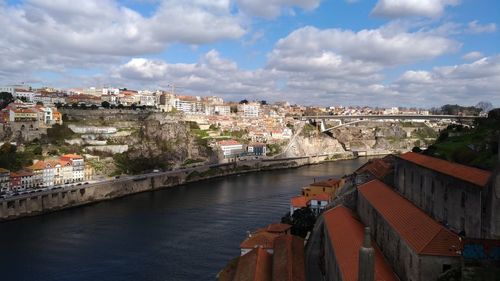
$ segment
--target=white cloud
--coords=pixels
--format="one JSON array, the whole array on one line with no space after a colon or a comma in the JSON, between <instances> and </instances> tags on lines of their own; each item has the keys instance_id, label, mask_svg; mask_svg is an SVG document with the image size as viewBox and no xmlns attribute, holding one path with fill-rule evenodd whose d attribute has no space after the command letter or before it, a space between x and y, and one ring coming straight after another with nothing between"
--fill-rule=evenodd
<instances>
[{"instance_id":1,"label":"white cloud","mask_svg":"<svg viewBox=\"0 0 500 281\"><path fill-rule=\"evenodd\" d=\"M306 10L310 10L314 9L318 7L321 0L235 0L240 10L249 15L257 16L265 18L274 18L280 15L285 9L289 9L293 7L298 7Z\"/></svg>"},{"instance_id":2,"label":"white cloud","mask_svg":"<svg viewBox=\"0 0 500 281\"><path fill-rule=\"evenodd\" d=\"M285 57L306 56L310 54L317 56L325 51L340 54L344 57L355 61L359 60L364 62L375 63L385 66L395 65L409 63L432 58L448 53L456 51L460 45L459 43L441 36L437 36L419 32L412 33L404 32L393 32L390 30L381 29L363 30L356 32L350 30L334 29L328 29L320 30L313 27L304 27L293 32L285 38L279 40L274 51L271 55L271 59L277 56Z\"/></svg>"},{"instance_id":3,"label":"white cloud","mask_svg":"<svg viewBox=\"0 0 500 281\"><path fill-rule=\"evenodd\" d=\"M475 34L480 33L491 33L496 31L496 25L495 23L491 23L483 25L479 24L480 23L476 20L469 22L467 26L466 32Z\"/></svg>"},{"instance_id":4,"label":"white cloud","mask_svg":"<svg viewBox=\"0 0 500 281\"><path fill-rule=\"evenodd\" d=\"M483 54L481 52L473 51L474 52L470 52L462 56L462 59L470 61L476 60L483 57Z\"/></svg>"},{"instance_id":5,"label":"white cloud","mask_svg":"<svg viewBox=\"0 0 500 281\"><path fill-rule=\"evenodd\" d=\"M17 5L9 5L0 1L0 26L2 26L2 35L0 39L0 78L15 75L16 72L22 72L46 70L63 72L71 68L89 68L105 66L119 62L125 57L157 53L161 52L171 43L199 44L215 42L220 40L240 38L247 31L239 16L231 12L229 0L210 1L206 0L187 1L177 0L164 0L157 8L150 17L146 17L114 0L90 0L75 2L60 0L30 0Z\"/></svg>"},{"instance_id":6,"label":"white cloud","mask_svg":"<svg viewBox=\"0 0 500 281\"><path fill-rule=\"evenodd\" d=\"M496 105L500 104L500 92L497 86L500 82L500 55L483 58L468 64L464 64L451 66L437 67L430 71L407 71L394 83L390 86L392 90L400 93L406 97L402 100L410 103L414 100L419 100L420 103L424 104L440 105L450 103L467 104L472 105L481 100L485 100L490 101Z\"/></svg>"},{"instance_id":7,"label":"white cloud","mask_svg":"<svg viewBox=\"0 0 500 281\"><path fill-rule=\"evenodd\" d=\"M372 15L391 18L396 18L410 16L420 16L434 18L441 16L446 6L454 6L459 4L459 0L379 0L376 5L372 11Z\"/></svg>"}]
</instances>

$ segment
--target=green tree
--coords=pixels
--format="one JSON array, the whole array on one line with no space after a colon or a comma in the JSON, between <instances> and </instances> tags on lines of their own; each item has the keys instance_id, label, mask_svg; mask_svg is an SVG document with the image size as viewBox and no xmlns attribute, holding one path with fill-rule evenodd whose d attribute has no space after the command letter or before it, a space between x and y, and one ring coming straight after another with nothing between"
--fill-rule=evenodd
<instances>
[{"instance_id":1,"label":"green tree","mask_svg":"<svg viewBox=\"0 0 500 281\"><path fill-rule=\"evenodd\" d=\"M110 108L110 103L107 101L103 101L101 104L102 107L107 109Z\"/></svg>"},{"instance_id":2,"label":"green tree","mask_svg":"<svg viewBox=\"0 0 500 281\"><path fill-rule=\"evenodd\" d=\"M9 104L14 101L14 99L11 93L5 92L0 92L0 109L2 109L6 107Z\"/></svg>"}]
</instances>

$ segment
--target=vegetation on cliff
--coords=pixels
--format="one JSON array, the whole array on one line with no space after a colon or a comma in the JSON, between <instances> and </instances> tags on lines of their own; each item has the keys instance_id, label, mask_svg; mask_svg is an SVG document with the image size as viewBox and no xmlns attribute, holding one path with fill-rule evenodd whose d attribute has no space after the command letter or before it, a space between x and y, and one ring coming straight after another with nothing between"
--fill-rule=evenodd
<instances>
[{"instance_id":1,"label":"vegetation on cliff","mask_svg":"<svg viewBox=\"0 0 500 281\"><path fill-rule=\"evenodd\" d=\"M462 125L451 125L442 131L436 142L423 152L425 154L441 158L447 160L484 169L492 170L497 163L500 134L500 108L490 111L488 118L480 119L476 120L475 126L469 127Z\"/></svg>"}]
</instances>

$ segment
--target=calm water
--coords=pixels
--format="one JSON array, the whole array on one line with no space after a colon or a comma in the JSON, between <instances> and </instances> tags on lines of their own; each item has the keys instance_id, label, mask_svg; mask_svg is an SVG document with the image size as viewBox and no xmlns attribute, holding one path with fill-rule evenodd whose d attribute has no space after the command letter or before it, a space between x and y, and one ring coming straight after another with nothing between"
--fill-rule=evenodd
<instances>
[{"instance_id":1,"label":"calm water","mask_svg":"<svg viewBox=\"0 0 500 281\"><path fill-rule=\"evenodd\" d=\"M212 280L220 269L231 259L239 254L239 245L248 230L253 230L279 220L288 210L289 199L298 193L300 187L317 179L348 174L367 160L359 159L286 170L273 171L221 178L148 193L139 194L120 199L11 222L0 223L0 280Z\"/></svg>"}]
</instances>

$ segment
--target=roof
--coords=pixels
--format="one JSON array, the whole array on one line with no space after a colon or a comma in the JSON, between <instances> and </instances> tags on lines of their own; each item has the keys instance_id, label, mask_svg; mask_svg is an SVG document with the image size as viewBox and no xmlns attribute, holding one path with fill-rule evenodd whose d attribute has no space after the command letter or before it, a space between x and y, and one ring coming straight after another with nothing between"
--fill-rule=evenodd
<instances>
[{"instance_id":1,"label":"roof","mask_svg":"<svg viewBox=\"0 0 500 281\"><path fill-rule=\"evenodd\" d=\"M244 255L239 258L238 264L235 275L233 280L238 281L264 281L271 280L272 270L272 256L265 249L261 248L256 248Z\"/></svg>"},{"instance_id":2,"label":"roof","mask_svg":"<svg viewBox=\"0 0 500 281\"><path fill-rule=\"evenodd\" d=\"M308 200L307 197L303 196L296 196L292 198L291 199L291 205L294 207L302 208L303 207L307 207Z\"/></svg>"},{"instance_id":3,"label":"roof","mask_svg":"<svg viewBox=\"0 0 500 281\"><path fill-rule=\"evenodd\" d=\"M41 161L38 161L32 165L27 168L29 168L33 170L42 170L46 168L47 163L45 161L39 160Z\"/></svg>"},{"instance_id":4,"label":"roof","mask_svg":"<svg viewBox=\"0 0 500 281\"><path fill-rule=\"evenodd\" d=\"M10 171L6 169L2 168L0 168L0 173L9 173Z\"/></svg>"},{"instance_id":5,"label":"roof","mask_svg":"<svg viewBox=\"0 0 500 281\"><path fill-rule=\"evenodd\" d=\"M340 205L323 213L324 221L337 263L342 276L342 280L349 281L358 281L359 256L359 248L363 245L364 235L364 226L347 207ZM372 241L372 246L375 251L375 280L380 281L395 281L399 280L392 270L374 241Z\"/></svg>"},{"instance_id":6,"label":"roof","mask_svg":"<svg viewBox=\"0 0 500 281\"><path fill-rule=\"evenodd\" d=\"M330 210L326 211L323 215L331 243L334 248L336 259L344 280L349 280L356 281L358 273L359 250L363 243L364 235L364 227L349 209L343 206L338 206ZM374 242L372 242L375 252L375 280L397 280L398 279Z\"/></svg>"},{"instance_id":7,"label":"roof","mask_svg":"<svg viewBox=\"0 0 500 281\"><path fill-rule=\"evenodd\" d=\"M219 141L218 144L220 146L238 145L241 145L238 141L234 140L222 140L224 141Z\"/></svg>"},{"instance_id":8,"label":"roof","mask_svg":"<svg viewBox=\"0 0 500 281\"><path fill-rule=\"evenodd\" d=\"M458 235L452 232L430 217L426 213L398 194L382 182L378 180L373 180L364 184L359 187L359 192L372 206L416 253L423 255L446 256L458 256L457 252L460 248L461 243Z\"/></svg>"},{"instance_id":9,"label":"roof","mask_svg":"<svg viewBox=\"0 0 500 281\"><path fill-rule=\"evenodd\" d=\"M272 233L265 231L267 232L259 232L252 234L240 244L240 248L245 249L260 247L267 249L273 249L274 247L274 241L276 237L280 236L281 235L276 233Z\"/></svg>"},{"instance_id":10,"label":"roof","mask_svg":"<svg viewBox=\"0 0 500 281\"><path fill-rule=\"evenodd\" d=\"M412 152L406 152L398 157L402 159L413 163L418 165L464 181L480 186L485 186L487 183L491 175L491 172L472 167L467 166L456 163L451 162L433 157L420 154Z\"/></svg>"},{"instance_id":11,"label":"roof","mask_svg":"<svg viewBox=\"0 0 500 281\"><path fill-rule=\"evenodd\" d=\"M67 154L63 155L59 158L63 159L61 158L77 159L83 159L83 157L79 155L75 154Z\"/></svg>"},{"instance_id":12,"label":"roof","mask_svg":"<svg viewBox=\"0 0 500 281\"><path fill-rule=\"evenodd\" d=\"M292 226L288 224L279 223L275 223L267 226L266 231L272 233L280 233L288 231Z\"/></svg>"},{"instance_id":13,"label":"roof","mask_svg":"<svg viewBox=\"0 0 500 281\"><path fill-rule=\"evenodd\" d=\"M383 159L372 159L367 163L357 170L357 173L369 172L373 175L378 179L382 179L386 176L392 171L393 167L392 163L390 163Z\"/></svg>"},{"instance_id":14,"label":"roof","mask_svg":"<svg viewBox=\"0 0 500 281\"><path fill-rule=\"evenodd\" d=\"M299 281L306 280L305 273L305 261L304 240L298 236L288 235L279 236L275 241L275 246L273 255L272 270L273 280L286 281Z\"/></svg>"},{"instance_id":15,"label":"roof","mask_svg":"<svg viewBox=\"0 0 500 281\"><path fill-rule=\"evenodd\" d=\"M316 186L333 187L339 185L341 181L340 179L330 178L332 179L324 180L326 181L315 182L309 185L312 186Z\"/></svg>"},{"instance_id":16,"label":"roof","mask_svg":"<svg viewBox=\"0 0 500 281\"><path fill-rule=\"evenodd\" d=\"M310 197L310 200L325 201L330 201L331 199L331 195L327 193L322 193L318 194L312 197Z\"/></svg>"}]
</instances>

